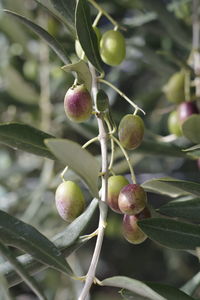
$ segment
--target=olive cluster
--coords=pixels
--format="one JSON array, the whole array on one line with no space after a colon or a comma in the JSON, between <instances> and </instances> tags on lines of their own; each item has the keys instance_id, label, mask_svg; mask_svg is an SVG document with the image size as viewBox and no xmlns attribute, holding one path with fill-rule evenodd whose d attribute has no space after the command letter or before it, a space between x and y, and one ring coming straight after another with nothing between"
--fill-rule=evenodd
<instances>
[{"instance_id":1,"label":"olive cluster","mask_svg":"<svg viewBox=\"0 0 200 300\"><path fill-rule=\"evenodd\" d=\"M165 94L167 99L171 102L176 104L177 105L176 110L172 111L169 115L168 120L168 127L169 131L171 134L175 134L177 136L182 136L182 133L181 126L185 120L189 117L194 114L199 114L199 111L197 105L195 101L185 101L185 73L182 69L181 71L177 72L171 76L167 84L165 85L163 90Z\"/></svg>"},{"instance_id":2,"label":"olive cluster","mask_svg":"<svg viewBox=\"0 0 200 300\"><path fill-rule=\"evenodd\" d=\"M97 41L98 41L101 59L102 59L105 64L112 66L116 66L120 64L124 59L126 54L126 51L125 40L122 34L117 30L112 30L106 31L102 36L100 31L97 27L93 27L95 33L97 37ZM87 60L87 59L84 54L84 52L78 40L76 40L75 44L75 48L77 56L82 59Z\"/></svg>"},{"instance_id":3,"label":"olive cluster","mask_svg":"<svg viewBox=\"0 0 200 300\"><path fill-rule=\"evenodd\" d=\"M143 242L147 237L143 231L139 227L136 221L146 218L150 217L150 212L147 206L147 198L146 193L140 185L136 184L129 184L128 180L123 176L119 175L115 175L108 178L108 195L107 202L110 208L115 212L120 214L124 214L122 225L123 235L127 241L133 244L139 244Z\"/></svg>"}]
</instances>

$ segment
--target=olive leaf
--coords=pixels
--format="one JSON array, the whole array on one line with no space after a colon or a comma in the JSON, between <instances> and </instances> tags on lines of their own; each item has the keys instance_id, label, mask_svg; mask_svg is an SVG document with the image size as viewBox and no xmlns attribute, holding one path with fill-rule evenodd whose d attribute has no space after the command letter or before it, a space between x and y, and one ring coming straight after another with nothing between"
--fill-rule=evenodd
<instances>
[{"instance_id":1,"label":"olive leaf","mask_svg":"<svg viewBox=\"0 0 200 300\"><path fill-rule=\"evenodd\" d=\"M88 90L89 92L91 89L92 81L92 77L89 69L86 63L82 60L79 61L79 62L71 64L66 65L61 68L63 70L67 72L75 71L77 75L78 82L80 83L84 83Z\"/></svg>"}]
</instances>

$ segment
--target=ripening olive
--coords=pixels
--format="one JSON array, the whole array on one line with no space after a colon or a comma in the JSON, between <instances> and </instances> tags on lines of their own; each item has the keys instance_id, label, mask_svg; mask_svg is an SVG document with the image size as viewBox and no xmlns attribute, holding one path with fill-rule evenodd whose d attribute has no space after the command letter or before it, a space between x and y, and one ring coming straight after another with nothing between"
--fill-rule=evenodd
<instances>
[{"instance_id":1,"label":"ripening olive","mask_svg":"<svg viewBox=\"0 0 200 300\"><path fill-rule=\"evenodd\" d=\"M103 61L107 64L113 66L119 65L124 59L126 54L126 49L125 40L122 34L118 31L113 30L109 30L103 34L100 43L100 54Z\"/></svg>"},{"instance_id":2,"label":"ripening olive","mask_svg":"<svg viewBox=\"0 0 200 300\"><path fill-rule=\"evenodd\" d=\"M184 89L185 79L185 75L183 71L181 71L172 75L165 86L164 86L163 90L165 94L167 99L171 102L176 103L180 103L184 101L185 99L185 93Z\"/></svg>"},{"instance_id":3,"label":"ripening olive","mask_svg":"<svg viewBox=\"0 0 200 300\"><path fill-rule=\"evenodd\" d=\"M149 218L150 216L150 211L145 206L145 208L140 214L136 215L124 215L122 226L122 230L124 238L129 242L133 244L139 244L146 240L147 237L145 233L141 230L137 224L137 221L145 218Z\"/></svg>"},{"instance_id":4,"label":"ripening olive","mask_svg":"<svg viewBox=\"0 0 200 300\"><path fill-rule=\"evenodd\" d=\"M120 209L122 213L129 215L135 215L141 212L145 207L147 202L147 198L146 193L142 187L140 185L136 184L128 184L121 190L119 195L118 200L119 209Z\"/></svg>"},{"instance_id":5,"label":"ripening olive","mask_svg":"<svg viewBox=\"0 0 200 300\"><path fill-rule=\"evenodd\" d=\"M177 110L178 112L178 118L181 124L190 116L193 114L197 114L199 113L198 110L197 106L195 102L184 102L180 104Z\"/></svg>"},{"instance_id":6,"label":"ripening olive","mask_svg":"<svg viewBox=\"0 0 200 300\"><path fill-rule=\"evenodd\" d=\"M71 222L80 215L83 211L85 207L85 202L83 194L80 188L75 182L69 181L65 181L59 185L56 191L55 197L56 205L59 214L66 222Z\"/></svg>"},{"instance_id":7,"label":"ripening olive","mask_svg":"<svg viewBox=\"0 0 200 300\"><path fill-rule=\"evenodd\" d=\"M144 134L144 123L142 119L138 116L136 115L129 114L124 116L120 122L118 130L119 141L123 147L129 150L132 150L136 148L141 144Z\"/></svg>"},{"instance_id":8,"label":"ripening olive","mask_svg":"<svg viewBox=\"0 0 200 300\"><path fill-rule=\"evenodd\" d=\"M92 99L90 94L84 85L78 85L80 86L71 87L67 92L64 99L64 106L65 112L67 116L71 121L78 122L82 122L86 120L91 116L92 110Z\"/></svg>"},{"instance_id":9,"label":"ripening olive","mask_svg":"<svg viewBox=\"0 0 200 300\"><path fill-rule=\"evenodd\" d=\"M118 203L118 197L120 192L123 187L129 184L128 180L123 176L119 175L115 176L113 176L109 177L108 182L108 195L107 202L110 208L114 211L118 213L122 213L119 208Z\"/></svg>"},{"instance_id":10,"label":"ripening olive","mask_svg":"<svg viewBox=\"0 0 200 300\"><path fill-rule=\"evenodd\" d=\"M169 116L168 119L168 127L169 131L171 134L175 134L177 136L182 136L182 132L180 124L180 121L178 117L178 112L176 111L172 111Z\"/></svg>"}]
</instances>

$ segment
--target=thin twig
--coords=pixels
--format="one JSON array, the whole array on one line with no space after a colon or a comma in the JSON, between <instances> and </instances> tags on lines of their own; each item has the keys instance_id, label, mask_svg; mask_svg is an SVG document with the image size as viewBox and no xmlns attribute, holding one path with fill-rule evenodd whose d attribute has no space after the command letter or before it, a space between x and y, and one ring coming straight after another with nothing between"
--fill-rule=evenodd
<instances>
[{"instance_id":1,"label":"thin twig","mask_svg":"<svg viewBox=\"0 0 200 300\"><path fill-rule=\"evenodd\" d=\"M100 217L99 218L98 232L97 239L92 259L86 277L85 284L81 293L78 300L85 300L89 293L91 286L95 279L96 270L98 262L103 241L104 233L106 224L107 212L107 204L105 203L107 200L107 196L108 174L108 164L107 141L107 135L105 127L105 123L101 115L97 115L97 120L99 131L99 139L101 148L102 164L102 179L101 198L99 202ZM95 102L95 109L97 108L96 105L97 83L95 69L90 63L89 65L93 80L92 89L92 95Z\"/></svg>"}]
</instances>

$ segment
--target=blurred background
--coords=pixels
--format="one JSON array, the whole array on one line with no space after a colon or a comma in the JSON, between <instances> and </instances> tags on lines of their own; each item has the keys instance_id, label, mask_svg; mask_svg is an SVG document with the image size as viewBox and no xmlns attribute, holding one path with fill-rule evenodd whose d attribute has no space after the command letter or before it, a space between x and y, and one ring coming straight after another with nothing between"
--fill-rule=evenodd
<instances>
[{"instance_id":1,"label":"blurred background","mask_svg":"<svg viewBox=\"0 0 200 300\"><path fill-rule=\"evenodd\" d=\"M192 1L188 0L147 0L114 0L112 1L98 1L117 21L125 26L127 30L123 32L127 43L127 51L126 58L122 64L114 68L104 65L107 79L119 88L147 113L144 117L146 129L145 138L146 144L136 151L129 152L139 184L154 177L172 176L177 178L198 181L199 177L197 161L189 159L154 145L156 139L172 142L184 149L192 144L184 137L179 138L169 135L167 120L170 112L174 110L177 104L168 102L163 92L163 87L172 74L180 70L180 66L176 61L186 62L192 50ZM63 107L64 95L73 82L73 76L61 70L62 63L44 42L23 25L11 17L0 12L0 122L23 122L58 137L71 139L82 144L97 134L98 130L95 118L80 124L71 123L66 117ZM63 166L56 162L0 145L0 209L9 213L34 226L49 238L64 229L66 225L56 212L54 201L55 190L60 182L59 176ZM165 283L180 287L198 271L198 259L188 253L164 248L148 240L137 246L132 245L125 241L121 234L121 216L109 211L108 224L98 269L97 277L101 279L116 275L128 276L140 280L146 280ZM60 41L72 60L77 60L74 45L74 39L66 28L44 8L32 0L0 0L0 7L12 10L26 16L45 29ZM62 299L75 300L82 283L72 281L55 271L50 269L35 276L43 287L49 299ZM73 264L78 274L85 274L89 265L95 241L93 239L71 256L68 261ZM125 114L130 113L132 109L129 104L112 90L104 86L109 98L113 118L117 125ZM116 289L95 287L91 291L91 300L122 299ZM11 288L11 293L14 299L23 300L36 298L24 283ZM127 164L120 152L116 151L114 169L117 174L124 174L129 177ZM166 197L149 193L149 202L155 209L170 199ZM103 16L99 23L99 27L102 33L113 27ZM96 229L98 217L96 212L86 232L89 233ZM96 157L100 159L100 150L98 144L94 144L89 148ZM65 178L79 180L75 174L69 171ZM83 185L84 192L88 202L91 201L91 196ZM92 18L96 16L96 10L92 9Z\"/></svg>"}]
</instances>

